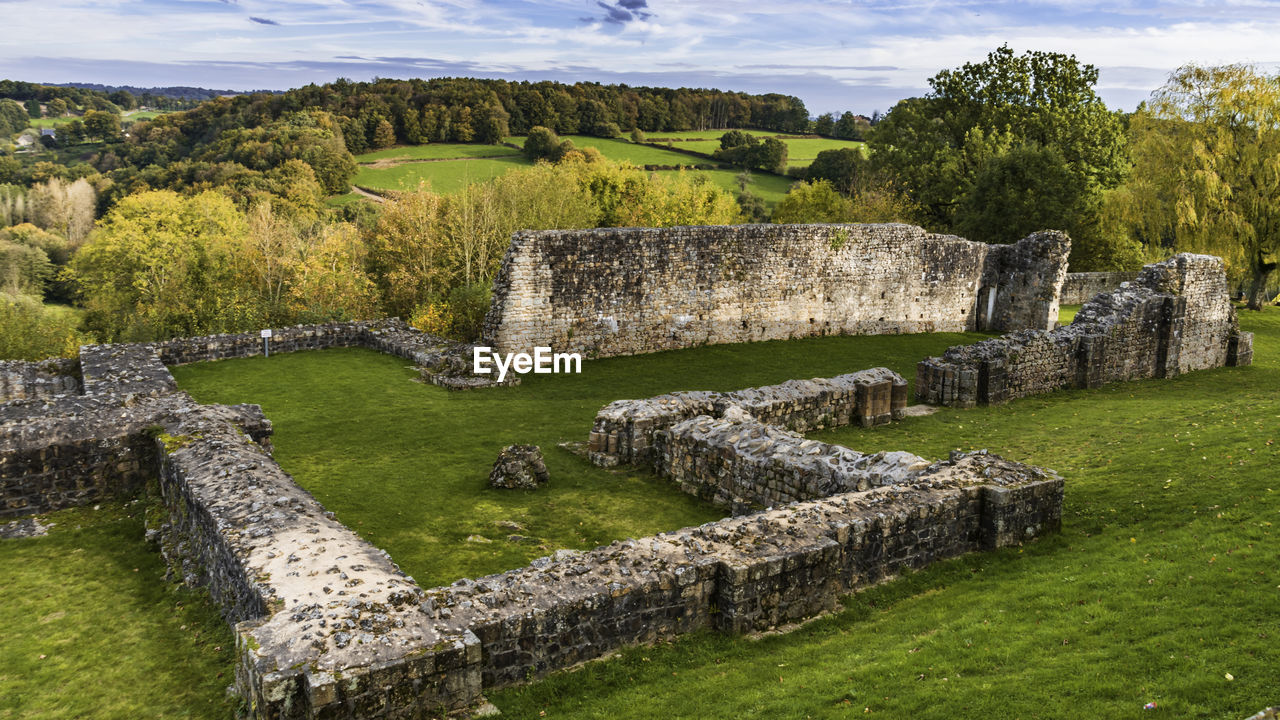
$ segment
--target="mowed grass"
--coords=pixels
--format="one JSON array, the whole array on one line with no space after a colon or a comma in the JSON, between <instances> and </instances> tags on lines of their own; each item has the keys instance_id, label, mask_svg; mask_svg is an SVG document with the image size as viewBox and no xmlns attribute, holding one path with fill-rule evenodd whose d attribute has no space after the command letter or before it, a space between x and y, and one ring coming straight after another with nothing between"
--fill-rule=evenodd
<instances>
[{"instance_id":1,"label":"mowed grass","mask_svg":"<svg viewBox=\"0 0 1280 720\"><path fill-rule=\"evenodd\" d=\"M415 146L402 146L384 149L355 156L357 163L369 163L381 160L430 160L495 157L518 155L520 151L508 146L455 143L432 143Z\"/></svg>"},{"instance_id":2,"label":"mowed grass","mask_svg":"<svg viewBox=\"0 0 1280 720\"><path fill-rule=\"evenodd\" d=\"M950 410L880 428L846 428L817 436L862 450L905 449L933 458L973 446L1056 469L1067 478L1063 532L1020 547L947 561L846 598L844 610L791 632L757 639L699 634L552 676L531 686L486 693L507 717L606 718L938 718L1204 718L1238 720L1276 702L1280 662L1275 609L1280 595L1275 533L1280 516L1276 468L1280 410L1280 309L1241 314L1242 328L1255 332L1256 364L1017 400L1004 407ZM394 412L411 375L396 360L361 351L326 351L176 368L185 388L204 383L230 400L262 402L276 423L280 459L306 484L288 449L310 441L343 446L320 452L348 472L346 521L359 509L377 539L404 522L401 514L455 501L447 492L424 490L372 512L358 508L361 493L381 496L403 482L383 465L385 451L398 445L422 464L420 487L440 482L424 471L455 461L482 498L454 509L462 517L488 502L515 509L521 496L548 506L576 473L592 473L594 492L611 499L629 484L651 482L655 499L678 491L640 473L604 474L545 442L552 484L537 493L498 495L482 488L490 450L507 441L584 436L597 401L679 388L728 388L887 364L910 378L915 361L969 335L832 338L705 348L588 363L581 377L532 376L521 388L445 396L444 405L415 404L409 417ZM220 691L231 661L206 661L214 613L185 602L181 621L136 519L118 522L85 510L44 539L0 541L0 717L229 717ZM28 604L41 597L54 613L72 603L97 604L91 612L68 613L59 658L77 660L74 671L50 670L29 656L47 653L46 609ZM492 437L499 406L509 410L502 437ZM598 508L556 507L577 517ZM343 461L343 452L361 453L364 463ZM386 443L364 425L397 436ZM304 381L300 374L315 371L332 375ZM400 527L397 532L425 534L430 528ZM447 428L433 415L448 408ZM323 460L305 465L323 475Z\"/></svg>"},{"instance_id":3,"label":"mowed grass","mask_svg":"<svg viewBox=\"0 0 1280 720\"><path fill-rule=\"evenodd\" d=\"M456 393L415 381L417 374L401 359L362 349L287 354L174 367L180 386L202 402L259 403L275 425L276 460L342 521L382 548L425 587L512 569L560 548L587 549L628 537L639 537L717 519L725 514L686 495L650 473L631 469L606 471L556 445L564 441L586 441L596 411L613 400L685 389L732 389L779 382L794 377L826 376L877 365L893 355L897 370L906 373L918 359L975 336L944 334L895 337L847 337L706 348L586 362L580 375L526 375L520 387ZM537 492L489 490L486 479L499 449L510 444L538 444L543 450L552 480Z\"/></svg>"},{"instance_id":4,"label":"mowed grass","mask_svg":"<svg viewBox=\"0 0 1280 720\"><path fill-rule=\"evenodd\" d=\"M417 190L421 183L434 192L447 194L457 192L471 184L486 181L500 176L514 168L532 166L531 162L523 156L515 155L508 157L472 158L431 162L411 162L383 168L375 168L365 165L359 167L354 182L355 186L377 190L393 190L410 191Z\"/></svg>"},{"instance_id":5,"label":"mowed grass","mask_svg":"<svg viewBox=\"0 0 1280 720\"><path fill-rule=\"evenodd\" d=\"M658 132L646 133L646 142L662 142L666 140L685 141L710 140L718 141L720 137L730 130L721 128L720 130L685 131L671 132ZM781 134L775 131L745 129L740 131L757 137L773 137Z\"/></svg>"},{"instance_id":6,"label":"mowed grass","mask_svg":"<svg viewBox=\"0 0 1280 720\"><path fill-rule=\"evenodd\" d=\"M850 148L857 149L866 154L866 146L864 142L843 140L827 138L803 138L799 139L785 139L788 149L788 167L808 167L821 151Z\"/></svg>"},{"instance_id":7,"label":"mowed grass","mask_svg":"<svg viewBox=\"0 0 1280 720\"><path fill-rule=\"evenodd\" d=\"M628 650L620 658L489 695L498 707L516 717L613 718L665 717L890 718L1206 718L1237 720L1275 703L1280 681L1280 645L1276 644L1280 578L1276 537L1280 522L1280 450L1280 309L1242 314L1242 326L1256 333L1256 365L1021 399L1003 407L945 411L877 429L844 428L815 436L865 451L899 449L939 458L952 449L988 448L1013 459L1054 468L1067 479L1063 532L1020 547L947 561L846 599L844 610L788 634L753 640L704 635L663 646Z\"/></svg>"},{"instance_id":8,"label":"mowed grass","mask_svg":"<svg viewBox=\"0 0 1280 720\"><path fill-rule=\"evenodd\" d=\"M0 655L0 718L28 720L162 718L229 718L233 710L223 691L233 680L234 639L207 596L167 582L163 563L156 549L143 540L142 503L111 502L47 515L55 525L47 537L0 540Z\"/></svg>"}]
</instances>

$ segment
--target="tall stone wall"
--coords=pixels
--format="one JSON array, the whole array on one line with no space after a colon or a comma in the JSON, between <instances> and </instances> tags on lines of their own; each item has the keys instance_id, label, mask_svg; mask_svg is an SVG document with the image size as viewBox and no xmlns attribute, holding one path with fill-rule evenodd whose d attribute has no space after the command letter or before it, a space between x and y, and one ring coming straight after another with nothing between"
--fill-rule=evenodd
<instances>
[{"instance_id":1,"label":"tall stone wall","mask_svg":"<svg viewBox=\"0 0 1280 720\"><path fill-rule=\"evenodd\" d=\"M979 404L999 404L1011 399L1066 388L1094 388L1106 383L1145 378L1165 378L1191 371L1214 367L1251 364L1252 334L1239 332L1235 311L1230 302L1222 260L1213 256L1182 254L1144 268L1136 280L1112 292L1097 295L1082 307L1072 324L1052 332L1022 331L972 345L949 348L940 358L928 358L917 365L917 398L926 403L967 407Z\"/></svg>"},{"instance_id":2,"label":"tall stone wall","mask_svg":"<svg viewBox=\"0 0 1280 720\"><path fill-rule=\"evenodd\" d=\"M484 324L483 343L503 352L530 352L536 346L600 356L623 355L694 346L834 334L883 334L991 329L1052 328L1057 321L1057 297L1065 272L1069 240L1059 232L1038 233L1011 246L991 246L910 226L890 225L763 225L516 232L494 285L494 300Z\"/></svg>"},{"instance_id":3,"label":"tall stone wall","mask_svg":"<svg viewBox=\"0 0 1280 720\"><path fill-rule=\"evenodd\" d=\"M1110 292L1119 288L1121 284L1135 280L1139 272L1082 272L1080 273L1068 273L1062 286L1059 302L1063 305L1081 305L1100 293Z\"/></svg>"}]
</instances>

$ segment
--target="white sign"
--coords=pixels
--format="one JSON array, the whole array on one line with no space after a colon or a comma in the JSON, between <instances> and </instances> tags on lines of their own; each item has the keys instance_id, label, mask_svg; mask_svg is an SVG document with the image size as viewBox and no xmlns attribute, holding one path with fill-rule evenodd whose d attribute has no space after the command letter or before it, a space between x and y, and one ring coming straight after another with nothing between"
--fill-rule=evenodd
<instances>
[{"instance_id":1,"label":"white sign","mask_svg":"<svg viewBox=\"0 0 1280 720\"><path fill-rule=\"evenodd\" d=\"M271 338L273 333L272 329L264 329L260 331L261 338Z\"/></svg>"}]
</instances>

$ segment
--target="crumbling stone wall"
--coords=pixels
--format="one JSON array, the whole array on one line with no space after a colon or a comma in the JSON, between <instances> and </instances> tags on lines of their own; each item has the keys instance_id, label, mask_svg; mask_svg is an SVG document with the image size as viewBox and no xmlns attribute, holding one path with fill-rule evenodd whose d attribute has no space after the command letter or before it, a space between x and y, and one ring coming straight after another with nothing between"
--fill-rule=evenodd
<instances>
[{"instance_id":1,"label":"crumbling stone wall","mask_svg":"<svg viewBox=\"0 0 1280 720\"><path fill-rule=\"evenodd\" d=\"M464 629L455 633L434 626L419 608L422 590L381 552L332 517L311 495L301 488L262 450L224 421L196 414L179 420L171 427L169 441L158 443L163 465L159 485L168 513L160 534L163 551L172 568L189 584L206 587L237 634L237 686L247 702L251 718L369 718L423 716L472 704L480 695L478 640Z\"/></svg>"},{"instance_id":2,"label":"crumbling stone wall","mask_svg":"<svg viewBox=\"0 0 1280 720\"><path fill-rule=\"evenodd\" d=\"M850 460L832 490L870 487L905 467L900 484L849 492L582 553L564 551L512 572L424 591L379 551L340 523L274 463L269 454L270 425L256 406L202 406L176 390L155 346L90 346L83 350L85 395L0 404L0 433L5 489L31 487L39 474L53 485L96 475L113 462L131 484L157 477L166 518L150 530L176 577L208 590L237 635L236 685L252 718L404 718L462 710L480 701L482 688L517 683L629 646L707 627L734 633L776 627L835 607L839 596L894 574L970 550L1007 546L1054 530L1060 525L1062 478L977 452L920 469L914 457L856 459L829 445L824 457ZM849 386L819 380L727 395L774 419L804 425L838 407L844 422L892 416L901 379L877 370ZM720 437L697 423L769 428L725 400L722 418L695 418L659 434L659 457L680 458L661 443L688 440L711 452ZM250 350L234 339L178 344L171 359ZM810 442L777 428L786 463L804 466ZM420 345L411 335L396 353L414 353ZM80 453L75 443L100 437L106 441ZM821 494L824 488L796 486L789 495ZM400 329L377 336L394 346Z\"/></svg>"},{"instance_id":3,"label":"crumbling stone wall","mask_svg":"<svg viewBox=\"0 0 1280 720\"><path fill-rule=\"evenodd\" d=\"M1078 273L1067 273L1060 295L1060 305L1081 305L1100 293L1110 292L1119 288L1121 284L1135 280L1139 272L1082 272Z\"/></svg>"},{"instance_id":4,"label":"crumbling stone wall","mask_svg":"<svg viewBox=\"0 0 1280 720\"><path fill-rule=\"evenodd\" d=\"M911 484L838 495L642 539L619 542L585 553L563 551L518 570L429 590L421 607L441 628L470 628L480 641L483 686L508 686L606 654L626 645L651 642L698 629L743 632L763 630L804 619L836 607L839 597L912 568L974 550L1008 546L1056 530L1060 524L1062 480L1053 473L1012 463L984 453L974 453L933 465Z\"/></svg>"},{"instance_id":5,"label":"crumbling stone wall","mask_svg":"<svg viewBox=\"0 0 1280 720\"><path fill-rule=\"evenodd\" d=\"M900 224L878 225L763 225L516 232L495 282L493 303L485 320L482 343L503 352L530 352L535 345L599 356L622 355L693 346L834 334L881 334L991 329L1052 328L1057 320L1057 298L1065 273L1070 241L1061 233L1042 231L1010 246L987 245Z\"/></svg>"},{"instance_id":6,"label":"crumbling stone wall","mask_svg":"<svg viewBox=\"0 0 1280 720\"><path fill-rule=\"evenodd\" d=\"M21 399L51 398L60 395L79 394L80 388L76 362L72 360L53 358L37 362L21 361L0 361L0 403Z\"/></svg>"},{"instance_id":7,"label":"crumbling stone wall","mask_svg":"<svg viewBox=\"0 0 1280 720\"><path fill-rule=\"evenodd\" d=\"M160 417L193 403L178 387L165 364L261 354L261 339L256 332L172 340L163 342L81 346L78 378L74 361L51 360L38 363L6 363L4 368L18 378L8 385L24 395L0 404L0 518L47 512L134 492L157 473L156 458L149 431L158 430ZM273 352L357 345L367 346L416 361L431 361L454 345L392 320L327 324L280 329ZM232 420L259 441L269 445L270 425L256 406L238 406L232 410L205 411ZM53 388L70 388L74 392L52 392Z\"/></svg>"},{"instance_id":8,"label":"crumbling stone wall","mask_svg":"<svg viewBox=\"0 0 1280 720\"><path fill-rule=\"evenodd\" d=\"M706 391L677 392L638 400L618 400L607 405L597 413L589 440L589 449L593 462L602 465L647 463L651 461L656 434L686 420L700 416L719 417L731 408L736 408L763 422L798 432L856 424L863 426L882 424L901 418L907 404L907 383L902 377L886 368L875 368L834 377L787 381L780 384L725 393Z\"/></svg>"},{"instance_id":9,"label":"crumbling stone wall","mask_svg":"<svg viewBox=\"0 0 1280 720\"><path fill-rule=\"evenodd\" d=\"M1094 388L1106 383L1145 378L1166 378L1190 371L1228 365L1248 365L1252 357L1252 334L1239 332L1234 308L1229 301L1222 260L1204 255L1183 254L1146 267L1134 281L1110 293L1099 294L1083 306L1072 324L1052 332L1022 331L972 345L952 347L939 358L929 358L918 364L916 391L921 402L967 407L979 404L999 404L1015 398L1066 388Z\"/></svg>"},{"instance_id":10,"label":"crumbling stone wall","mask_svg":"<svg viewBox=\"0 0 1280 720\"><path fill-rule=\"evenodd\" d=\"M801 500L810 500L908 481L931 465L927 460L906 452L885 452L865 455L844 447L807 439L797 433L741 415L736 419L699 416L680 423L656 435L654 466L657 473L678 483L682 490L720 506L732 507L735 514Z\"/></svg>"}]
</instances>

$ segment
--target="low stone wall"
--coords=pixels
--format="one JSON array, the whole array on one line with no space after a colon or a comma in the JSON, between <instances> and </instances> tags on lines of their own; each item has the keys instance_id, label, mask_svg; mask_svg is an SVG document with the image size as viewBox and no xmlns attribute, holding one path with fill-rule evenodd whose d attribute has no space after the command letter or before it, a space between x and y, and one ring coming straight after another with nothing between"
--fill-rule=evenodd
<instances>
[{"instance_id":1,"label":"low stone wall","mask_svg":"<svg viewBox=\"0 0 1280 720\"><path fill-rule=\"evenodd\" d=\"M1110 292L1119 288L1122 283L1134 281L1138 276L1139 272L1082 272L1080 273L1067 273L1061 291L1059 301L1061 305L1081 305L1100 293Z\"/></svg>"},{"instance_id":2,"label":"low stone wall","mask_svg":"<svg viewBox=\"0 0 1280 720\"><path fill-rule=\"evenodd\" d=\"M709 461L716 452L742 455L730 469L744 479L754 471L780 481L760 483L753 498L763 504L857 488L866 488L581 553L564 551L519 570L424 591L386 556L339 522L269 457L270 424L256 406L202 406L176 390L161 358L179 361L253 352L240 336L170 342L166 351L151 345L93 346L82 350L85 395L13 401L0 406L0 484L16 512L103 497L155 480L166 512L159 526L149 527L176 578L207 589L235 631L237 646L236 686L250 718L407 718L465 710L480 701L483 688L519 683L606 654L621 646L667 639L700 628L742 633L791 623L835 607L841 595L911 568L973 550L1006 546L1056 530L1061 520L1062 478L979 452L929 466L907 454L867 456L810 441L751 418L738 402L776 421L807 427L828 422L879 421L894 414L906 385L886 370L728 394L688 394L681 407L711 402L725 417L697 418L656 430L659 455L675 465L692 456L687 476L718 471ZM382 343L407 357L423 351L424 340L395 325L361 329L360 343ZM342 332L299 331L294 349L341 342ZM730 436L744 429L766 433L773 450ZM830 482L805 484L820 462L834 462L840 471L821 476Z\"/></svg>"},{"instance_id":3,"label":"low stone wall","mask_svg":"<svg viewBox=\"0 0 1280 720\"><path fill-rule=\"evenodd\" d=\"M901 224L760 225L572 230L515 233L494 284L493 302L484 322L483 343L502 352L531 352L536 345L594 356L615 356L703 345L838 334L885 334L974 330L1051 329L1057 321L1058 295L1065 274L1070 241L1062 232L1038 232L1012 245L988 245Z\"/></svg>"},{"instance_id":4,"label":"low stone wall","mask_svg":"<svg viewBox=\"0 0 1280 720\"><path fill-rule=\"evenodd\" d=\"M655 434L686 420L703 415L717 418L733 406L764 422L799 432L855 424L866 426L883 424L902 417L907 401L907 383L902 377L885 368L875 368L834 377L787 381L780 384L725 393L706 391L677 392L640 400L619 400L604 406L597 415L588 442L592 461L603 466L620 463L639 464L651 462Z\"/></svg>"},{"instance_id":5,"label":"low stone wall","mask_svg":"<svg viewBox=\"0 0 1280 720\"><path fill-rule=\"evenodd\" d=\"M63 359L49 359L37 362L23 361L0 361L0 403L23 399L52 398L60 395L79 394L81 390L76 361Z\"/></svg>"},{"instance_id":6,"label":"low stone wall","mask_svg":"<svg viewBox=\"0 0 1280 720\"><path fill-rule=\"evenodd\" d=\"M933 465L911 484L843 494L647 538L616 543L585 553L564 551L522 569L426 591L423 609L441 628L470 629L479 640L484 687L517 684L633 644L652 642L702 628L738 633L763 630L802 620L838 606L838 597L915 567L975 550L1007 546L1054 531L1060 526L1062 479L1051 473L976 452Z\"/></svg>"},{"instance_id":7,"label":"low stone wall","mask_svg":"<svg viewBox=\"0 0 1280 720\"><path fill-rule=\"evenodd\" d=\"M420 365L431 365L438 361L438 354L454 347L455 343L415 330L396 317L372 321L358 321L274 328L268 343L271 354L344 347L366 347L411 360ZM264 352L263 338L256 332L216 335L168 340L148 345L166 366L223 359L259 356Z\"/></svg>"},{"instance_id":8,"label":"low stone wall","mask_svg":"<svg viewBox=\"0 0 1280 720\"><path fill-rule=\"evenodd\" d=\"M38 401L12 402L0 407L0 518L18 517L96 502L134 493L156 475L157 468L153 437L162 432L161 419L199 408L183 393L167 397L147 397L124 404L119 396L66 396L51 402ZM271 426L257 405L235 406L209 406L199 412L233 423L268 448Z\"/></svg>"},{"instance_id":9,"label":"low stone wall","mask_svg":"<svg viewBox=\"0 0 1280 720\"><path fill-rule=\"evenodd\" d=\"M160 530L162 549L170 565L188 584L206 587L236 631L239 658L236 681L252 718L378 718L423 717L472 704L480 696L478 640L464 630L454 633L433 625L419 607L422 591L381 552L340 523L274 463L268 455L224 421L194 415L175 424L159 447L162 456L160 486L169 519Z\"/></svg>"},{"instance_id":10,"label":"low stone wall","mask_svg":"<svg viewBox=\"0 0 1280 720\"><path fill-rule=\"evenodd\" d=\"M796 433L742 415L736 419L701 416L684 421L656 435L655 472L678 483L682 490L717 505L731 507L736 514L800 500L812 500L846 492L863 491L880 486L905 483L931 465L928 461L907 452L887 452L865 455L844 447L807 439Z\"/></svg>"},{"instance_id":11,"label":"low stone wall","mask_svg":"<svg viewBox=\"0 0 1280 720\"><path fill-rule=\"evenodd\" d=\"M1166 378L1205 368L1251 364L1252 334L1239 332L1235 311L1228 298L1226 280L1221 259L1212 256L1183 254L1145 268L1136 280L1113 292L1097 295L1082 307L1072 324L1052 332L1022 331L972 345L949 348L940 358L927 358L917 366L916 394L920 401L932 404L970 407L979 404L1000 404L1011 399L1066 388L1092 388L1108 383L1144 378Z\"/></svg>"}]
</instances>

